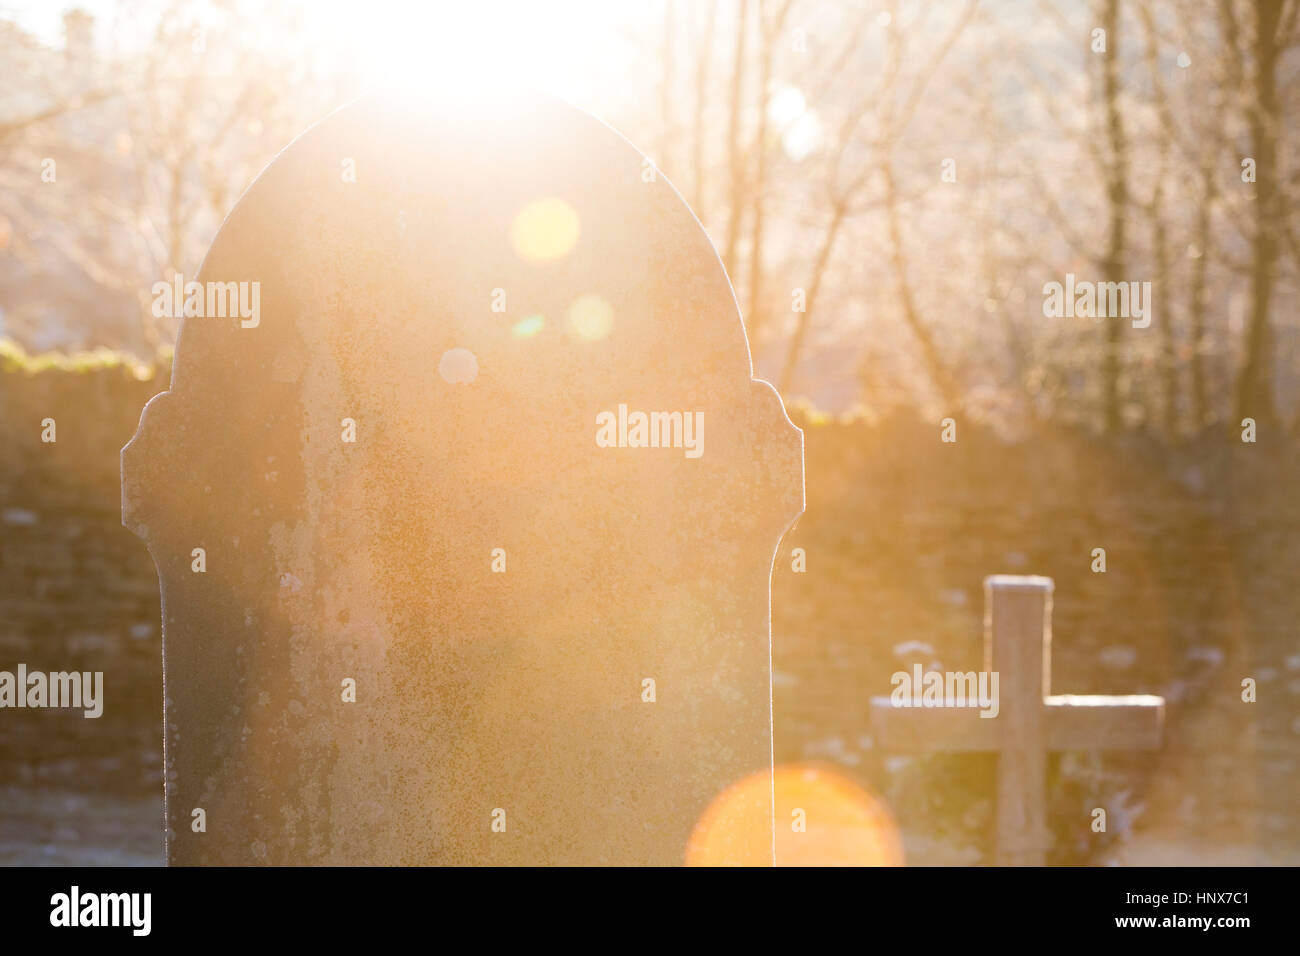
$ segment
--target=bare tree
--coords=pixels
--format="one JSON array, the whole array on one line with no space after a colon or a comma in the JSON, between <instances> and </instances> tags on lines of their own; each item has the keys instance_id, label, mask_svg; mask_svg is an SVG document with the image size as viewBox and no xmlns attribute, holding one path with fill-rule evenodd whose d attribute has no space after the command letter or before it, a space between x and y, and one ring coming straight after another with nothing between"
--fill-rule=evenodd
<instances>
[{"instance_id":1,"label":"bare tree","mask_svg":"<svg viewBox=\"0 0 1300 956\"><path fill-rule=\"evenodd\" d=\"M1272 422L1277 418L1273 385L1273 331L1270 314L1280 233L1280 211L1277 162L1278 116L1276 74L1281 45L1278 32L1286 0L1253 0L1253 95L1248 106L1252 157L1255 161L1254 232L1252 239L1251 300L1243 362L1237 384L1236 417L1251 417L1260 422ZM1237 33L1234 5L1225 1L1221 6L1233 34Z\"/></svg>"},{"instance_id":2,"label":"bare tree","mask_svg":"<svg viewBox=\"0 0 1300 956\"><path fill-rule=\"evenodd\" d=\"M1120 96L1119 69L1120 0L1103 0L1101 23L1106 33L1107 51L1102 60L1102 92L1108 149L1105 169L1106 191L1109 214L1108 240L1101 262L1101 271L1106 282L1125 282L1126 226L1129 175L1128 154ZM1102 371L1103 419L1106 430L1115 432L1121 425L1120 371L1123 324L1116 317L1106 323L1107 338Z\"/></svg>"}]
</instances>

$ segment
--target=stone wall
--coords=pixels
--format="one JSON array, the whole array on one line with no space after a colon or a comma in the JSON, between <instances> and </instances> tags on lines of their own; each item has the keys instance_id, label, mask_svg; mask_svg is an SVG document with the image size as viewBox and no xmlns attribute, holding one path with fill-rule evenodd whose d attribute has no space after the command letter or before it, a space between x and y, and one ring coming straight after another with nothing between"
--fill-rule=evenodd
<instances>
[{"instance_id":1,"label":"stone wall","mask_svg":"<svg viewBox=\"0 0 1300 956\"><path fill-rule=\"evenodd\" d=\"M33 671L104 671L104 713L96 720L68 710L0 710L0 784L133 793L161 787L161 649L159 596L153 563L141 542L121 526L118 452L134 432L142 407L167 378L109 356L93 356L69 362L39 363L8 353L0 354L0 669L12 671L20 661ZM56 442L42 443L42 419L54 418Z\"/></svg>"}]
</instances>

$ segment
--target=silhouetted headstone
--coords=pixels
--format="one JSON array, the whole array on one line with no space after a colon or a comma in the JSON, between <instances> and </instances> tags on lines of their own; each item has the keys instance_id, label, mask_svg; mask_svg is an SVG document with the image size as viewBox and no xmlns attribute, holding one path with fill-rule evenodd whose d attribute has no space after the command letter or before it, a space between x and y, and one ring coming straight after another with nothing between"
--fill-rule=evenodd
<instances>
[{"instance_id":1,"label":"silhouetted headstone","mask_svg":"<svg viewBox=\"0 0 1300 956\"><path fill-rule=\"evenodd\" d=\"M408 106L364 100L338 112L292 143L249 189L218 234L193 287L155 291L190 309L179 337L170 391L152 400L123 456L123 521L148 542L163 588L168 856L171 863L680 863L693 825L720 790L771 762L769 579L777 543L803 507L802 440L770 386L754 380L742 324L725 272L698 221L648 161L610 128L562 102L529 94Z\"/></svg>"}]
</instances>

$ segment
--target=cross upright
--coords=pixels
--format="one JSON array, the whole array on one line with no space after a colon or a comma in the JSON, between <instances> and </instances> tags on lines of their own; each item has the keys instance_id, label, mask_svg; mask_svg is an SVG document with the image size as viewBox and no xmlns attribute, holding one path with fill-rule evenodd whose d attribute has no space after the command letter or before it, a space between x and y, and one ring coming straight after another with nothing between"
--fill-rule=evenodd
<instances>
[{"instance_id":1,"label":"cross upright","mask_svg":"<svg viewBox=\"0 0 1300 956\"><path fill-rule=\"evenodd\" d=\"M889 696L871 699L872 736L877 745L894 752L994 752L998 755L995 854L998 865L1044 865L1050 840L1046 819L1046 759L1048 751L1093 750L1157 750L1161 745L1165 699L1152 695L1054 695L1050 694L1052 579L1046 577L997 575L985 578L984 670L999 673L999 710L996 717L984 720L976 707L903 707L894 705Z\"/></svg>"}]
</instances>

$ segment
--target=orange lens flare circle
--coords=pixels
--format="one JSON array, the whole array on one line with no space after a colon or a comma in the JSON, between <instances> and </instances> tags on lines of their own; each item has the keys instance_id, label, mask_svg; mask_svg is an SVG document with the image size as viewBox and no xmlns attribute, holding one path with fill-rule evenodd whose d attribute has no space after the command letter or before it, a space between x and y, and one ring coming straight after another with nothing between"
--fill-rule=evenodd
<instances>
[{"instance_id":1,"label":"orange lens flare circle","mask_svg":"<svg viewBox=\"0 0 1300 956\"><path fill-rule=\"evenodd\" d=\"M770 798L775 789L775 862L781 866L900 866L904 863L901 836L883 800L843 774L829 768L811 764L793 764L775 768L774 774L759 772L734 783L713 801L696 825L687 847L685 863L689 866L771 866L773 861Z\"/></svg>"}]
</instances>

